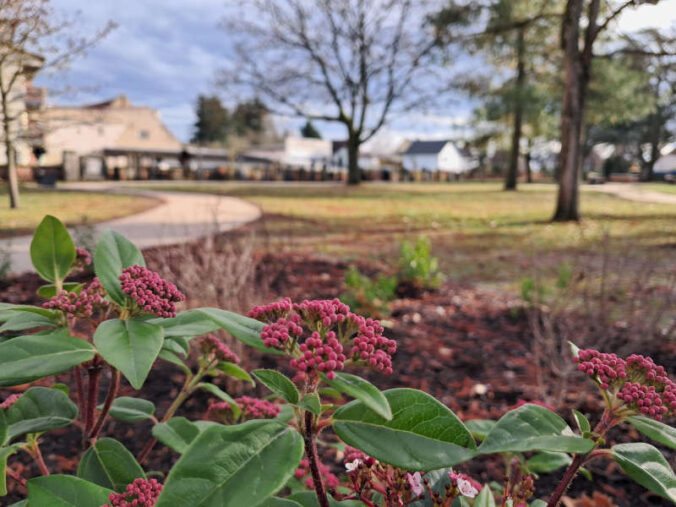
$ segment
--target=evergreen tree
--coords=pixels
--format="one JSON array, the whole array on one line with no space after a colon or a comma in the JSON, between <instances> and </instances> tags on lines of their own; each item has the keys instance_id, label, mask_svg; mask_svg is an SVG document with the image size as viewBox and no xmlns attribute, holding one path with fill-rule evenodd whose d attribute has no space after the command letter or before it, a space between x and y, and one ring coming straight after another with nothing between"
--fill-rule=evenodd
<instances>
[{"instance_id":1,"label":"evergreen tree","mask_svg":"<svg viewBox=\"0 0 676 507\"><path fill-rule=\"evenodd\" d=\"M301 135L306 138L312 138L321 139L322 136L309 119L301 129Z\"/></svg>"}]
</instances>

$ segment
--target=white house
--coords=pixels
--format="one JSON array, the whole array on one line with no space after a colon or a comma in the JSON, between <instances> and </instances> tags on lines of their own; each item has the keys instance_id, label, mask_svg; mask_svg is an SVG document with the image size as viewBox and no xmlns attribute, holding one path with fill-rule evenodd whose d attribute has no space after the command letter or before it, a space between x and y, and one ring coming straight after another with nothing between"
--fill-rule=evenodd
<instances>
[{"instance_id":1,"label":"white house","mask_svg":"<svg viewBox=\"0 0 676 507\"><path fill-rule=\"evenodd\" d=\"M472 169L474 165L470 159L461 153L452 141L444 140L438 141L412 141L401 154L403 168L408 171L419 171L442 172L457 174L463 173Z\"/></svg>"},{"instance_id":2,"label":"white house","mask_svg":"<svg viewBox=\"0 0 676 507\"><path fill-rule=\"evenodd\" d=\"M349 164L349 156L348 152L347 141L333 141L333 154L331 158L331 164L334 168L343 170L348 168ZM359 151L358 164L359 168L366 171L372 171L381 169L381 162L379 156L365 152L363 149Z\"/></svg>"}]
</instances>

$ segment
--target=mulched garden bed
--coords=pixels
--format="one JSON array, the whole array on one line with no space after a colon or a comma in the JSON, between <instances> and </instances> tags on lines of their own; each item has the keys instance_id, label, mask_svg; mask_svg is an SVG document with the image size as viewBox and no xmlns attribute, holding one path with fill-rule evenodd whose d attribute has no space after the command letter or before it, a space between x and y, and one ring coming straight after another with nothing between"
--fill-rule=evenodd
<instances>
[{"instance_id":1,"label":"mulched garden bed","mask_svg":"<svg viewBox=\"0 0 676 507\"><path fill-rule=\"evenodd\" d=\"M470 285L447 282L436 292L423 294L420 299L402 299L395 301L386 336L398 340L399 350L393 362L394 375L368 374L369 379L380 388L409 387L421 389L433 395L452 409L463 419L488 418L496 419L520 400L538 400L538 391L530 347L531 337L526 319L517 301L510 295ZM258 304L286 296L298 301L307 298L333 298L340 294L347 264L339 261L289 253L262 254L258 267L260 280L265 283ZM668 505L629 480L613 465L604 460L592 463L593 482L578 477L569 493L573 498L599 490L609 496L617 506ZM182 374L174 366L161 362L162 367L154 369L140 394L125 384L120 395L143 397L154 402L160 416L182 384ZM63 473L75 473L80 441L79 431L71 428L52 432L43 439L42 447L46 462L51 469ZM41 283L36 275L24 275L0 284L0 302L36 304L35 290ZM137 454L149 438L151 426L149 422L132 424L110 421L102 434L115 437L123 442ZM591 417L598 417L600 400L585 377L579 374L569 384L568 406L582 407ZM498 459L483 459L460 467L482 481L502 480L503 466ZM177 458L176 453L158 444L146 468L165 473ZM273 367L288 370L284 360L248 351L244 359L245 368ZM194 419L202 417L208 405L209 397L198 393L186 403L179 414ZM536 496L546 497L558 481L561 472L540 477L536 484ZM675 344L666 344L663 354L668 371L674 372ZM240 382L222 385L237 396L249 389ZM617 430L614 435L627 440L640 440L637 435ZM31 462L20 457L27 468L26 476L37 474ZM8 503L21 497L11 494L3 500ZM149 268L153 267L153 254L149 252ZM0 400L8 394L8 390L0 390ZM61 376L58 381L69 382L68 376ZM672 464L675 455L666 453ZM590 506L602 504L593 502L584 504ZM16 455L11 461L16 469ZM367 273L370 266L362 266Z\"/></svg>"}]
</instances>

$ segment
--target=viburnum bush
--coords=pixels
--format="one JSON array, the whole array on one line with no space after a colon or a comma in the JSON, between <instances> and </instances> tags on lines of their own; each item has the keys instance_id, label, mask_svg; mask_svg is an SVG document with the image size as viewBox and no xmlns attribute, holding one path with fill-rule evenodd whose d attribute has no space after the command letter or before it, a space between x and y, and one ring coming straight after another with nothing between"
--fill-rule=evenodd
<instances>
[{"instance_id":1,"label":"viburnum bush","mask_svg":"<svg viewBox=\"0 0 676 507\"><path fill-rule=\"evenodd\" d=\"M177 313L176 305L184 299L179 288L145 267L143 256L133 244L114 232L103 233L92 259L96 278L87 284L66 282L68 275L84 263L63 224L50 215L39 225L30 248L36 271L48 282L38 292L47 299L42 306L0 305L0 387L13 387L16 392L0 402L0 495L7 495L6 480L15 481L28 498L16 505L97 507L104 506L261 506L265 507L390 506L440 507L461 506L555 506L578 473L593 459L612 459L637 482L655 494L676 503L676 477L662 454L652 445L637 442L606 446L609 430L629 424L652 440L676 449L676 430L664 423L676 413L676 386L662 367L640 354L624 357L571 347L579 370L598 386L605 409L594 427L580 411L570 414L577 427L575 431L551 407L536 403L522 403L497 421L476 420L463 423L452 411L423 391L401 388L382 391L355 373L369 369L384 375L394 374L391 360L397 349L378 321L357 315L338 300L292 302L288 299L253 308L247 317L216 308L201 308ZM184 372L184 384L160 419L151 401L117 395L123 379L139 391L157 360ZM51 475L39 448L48 431L75 425L82 436L82 446L63 458L78 460L77 475ZM254 370L251 375L239 366L239 358L213 333L223 329L248 346L280 357L293 376L269 369ZM121 442L101 434L109 417L128 423L151 420L153 428L136 458ZM456 467L478 456L499 454L508 466L503 484L482 484ZM272 393L265 399L230 396L211 380L224 375L252 384L259 382ZM166 476L142 466L159 442L181 455ZM204 410L204 419L193 421L176 415L184 402L199 389L215 398ZM554 492L534 492L534 475L566 468ZM12 459L21 451L33 457L42 475L25 478ZM52 380L54 375L71 372L73 390ZM342 465L321 461L332 452Z\"/></svg>"}]
</instances>

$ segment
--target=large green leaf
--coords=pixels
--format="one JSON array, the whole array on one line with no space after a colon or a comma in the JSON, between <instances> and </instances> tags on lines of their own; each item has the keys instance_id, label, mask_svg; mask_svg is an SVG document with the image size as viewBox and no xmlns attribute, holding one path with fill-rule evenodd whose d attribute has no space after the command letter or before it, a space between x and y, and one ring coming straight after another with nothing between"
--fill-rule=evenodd
<instances>
[{"instance_id":1,"label":"large green leaf","mask_svg":"<svg viewBox=\"0 0 676 507\"><path fill-rule=\"evenodd\" d=\"M68 425L77 418L78 408L62 390L39 387L31 387L5 412L8 425L8 436L10 440L22 434L41 432L64 427Z\"/></svg>"},{"instance_id":2,"label":"large green leaf","mask_svg":"<svg viewBox=\"0 0 676 507\"><path fill-rule=\"evenodd\" d=\"M105 290L111 299L121 305L124 305L126 301L126 295L121 291L119 278L123 269L134 265L145 266L145 262L141 253L135 245L121 235L113 231L108 230L103 233L99 239L94 257L95 272Z\"/></svg>"},{"instance_id":3,"label":"large green leaf","mask_svg":"<svg viewBox=\"0 0 676 507\"><path fill-rule=\"evenodd\" d=\"M29 504L33 507L99 507L108 504L110 495L112 491L74 476L64 475L50 475L30 479L27 483Z\"/></svg>"},{"instance_id":4,"label":"large green leaf","mask_svg":"<svg viewBox=\"0 0 676 507\"><path fill-rule=\"evenodd\" d=\"M271 497L262 502L256 507L303 507L301 504L293 500L287 498Z\"/></svg>"},{"instance_id":5,"label":"large green leaf","mask_svg":"<svg viewBox=\"0 0 676 507\"><path fill-rule=\"evenodd\" d=\"M344 393L363 402L369 408L387 420L391 420L392 414L390 407L387 400L381 391L372 384L364 379L355 375L341 372L336 372L335 378L331 380L323 376L324 381L339 391Z\"/></svg>"},{"instance_id":6,"label":"large green leaf","mask_svg":"<svg viewBox=\"0 0 676 507\"><path fill-rule=\"evenodd\" d=\"M421 391L410 389L391 389L383 393L387 399L392 412L392 417L389 421L371 410L362 401L356 400L335 411L333 427L340 438L350 445L359 449L379 460L407 470L434 470L460 463L472 458L476 454L474 439L468 430L453 412L429 395Z\"/></svg>"},{"instance_id":7,"label":"large green leaf","mask_svg":"<svg viewBox=\"0 0 676 507\"><path fill-rule=\"evenodd\" d=\"M479 440L484 440L485 438L495 425L497 421L491 420L473 419L475 420L471 420L465 421L465 425L475 438Z\"/></svg>"},{"instance_id":8,"label":"large green leaf","mask_svg":"<svg viewBox=\"0 0 676 507\"><path fill-rule=\"evenodd\" d=\"M220 328L224 329L237 339L248 345L268 353L277 354L283 354L283 351L273 348L265 347L260 336L264 324L256 320L228 311L216 308L200 308L195 310L205 315L218 324Z\"/></svg>"},{"instance_id":9,"label":"large green leaf","mask_svg":"<svg viewBox=\"0 0 676 507\"><path fill-rule=\"evenodd\" d=\"M300 492L294 493L285 498L288 500L295 502L303 507L320 507L315 491L302 491ZM337 501L330 497L329 498L329 503L330 507L364 507L364 505L361 501L351 500Z\"/></svg>"},{"instance_id":10,"label":"large green leaf","mask_svg":"<svg viewBox=\"0 0 676 507\"><path fill-rule=\"evenodd\" d=\"M135 319L125 321L115 319L105 321L99 325L94 334L94 342L100 355L110 364L122 372L133 387L137 390L141 388L162 347L163 339L163 329L159 326Z\"/></svg>"},{"instance_id":11,"label":"large green leaf","mask_svg":"<svg viewBox=\"0 0 676 507\"><path fill-rule=\"evenodd\" d=\"M479 448L479 453L488 454L513 451L522 452L535 450L546 451L578 453L587 453L595 446L592 440L575 435L563 419L549 409L533 404L527 404L508 412L496 423Z\"/></svg>"},{"instance_id":12,"label":"large green leaf","mask_svg":"<svg viewBox=\"0 0 676 507\"><path fill-rule=\"evenodd\" d=\"M127 422L137 422L152 418L155 411L155 405L150 401L138 398L128 397L119 397L114 400L108 415L116 419Z\"/></svg>"},{"instance_id":13,"label":"large green leaf","mask_svg":"<svg viewBox=\"0 0 676 507\"><path fill-rule=\"evenodd\" d=\"M158 423L152 428L152 433L155 438L162 443L180 454L184 453L190 444L200 434L200 428L194 423L183 417L174 417L165 422Z\"/></svg>"},{"instance_id":14,"label":"large green leaf","mask_svg":"<svg viewBox=\"0 0 676 507\"><path fill-rule=\"evenodd\" d=\"M56 322L52 319L43 315L27 312L18 312L13 316L11 317L0 326L0 332L13 331L23 331L41 327L56 327Z\"/></svg>"},{"instance_id":15,"label":"large green leaf","mask_svg":"<svg viewBox=\"0 0 676 507\"><path fill-rule=\"evenodd\" d=\"M626 474L648 490L669 500L676 503L676 476L663 455L654 446L644 443L628 443L613 446L611 450L615 460Z\"/></svg>"},{"instance_id":16,"label":"large green leaf","mask_svg":"<svg viewBox=\"0 0 676 507\"><path fill-rule=\"evenodd\" d=\"M160 325L165 329L165 337L195 337L207 334L220 329L222 327L208 316L199 310L190 310L185 312L182 312L171 318L159 318L150 320L149 322Z\"/></svg>"},{"instance_id":17,"label":"large green leaf","mask_svg":"<svg viewBox=\"0 0 676 507\"><path fill-rule=\"evenodd\" d=\"M132 454L117 440L110 438L102 438L96 442L82 456L77 472L78 477L96 484L100 486L120 492L124 491L127 485L131 483L137 478L145 478L144 472Z\"/></svg>"},{"instance_id":18,"label":"large green leaf","mask_svg":"<svg viewBox=\"0 0 676 507\"><path fill-rule=\"evenodd\" d=\"M30 247L31 260L38 274L47 281L54 282L63 280L69 273L76 257L76 249L71 237L67 230L61 221L50 215L46 215L35 231Z\"/></svg>"},{"instance_id":19,"label":"large green leaf","mask_svg":"<svg viewBox=\"0 0 676 507\"><path fill-rule=\"evenodd\" d=\"M241 411L240 407L232 397L227 393L221 389L217 386L211 383L199 383L198 387L207 392L215 396L229 404L233 413L235 419L239 418Z\"/></svg>"},{"instance_id":20,"label":"large green leaf","mask_svg":"<svg viewBox=\"0 0 676 507\"><path fill-rule=\"evenodd\" d=\"M628 418L628 421L639 431L656 442L676 450L676 428L647 417L639 416L633 416Z\"/></svg>"},{"instance_id":21,"label":"large green leaf","mask_svg":"<svg viewBox=\"0 0 676 507\"><path fill-rule=\"evenodd\" d=\"M572 458L566 453L542 451L527 460L526 464L529 471L536 474L543 473L548 473L563 467L567 466L572 462Z\"/></svg>"},{"instance_id":22,"label":"large green leaf","mask_svg":"<svg viewBox=\"0 0 676 507\"><path fill-rule=\"evenodd\" d=\"M255 382L251 376L243 369L234 363L228 362L223 361L218 364L216 368L220 371L226 375L248 382L255 387Z\"/></svg>"},{"instance_id":23,"label":"large green leaf","mask_svg":"<svg viewBox=\"0 0 676 507\"><path fill-rule=\"evenodd\" d=\"M37 293L41 298L49 299L55 296L58 292L57 286L53 284L42 285L37 291ZM62 290L69 292L74 292L79 294L83 288L83 284L78 282L68 282L62 284Z\"/></svg>"},{"instance_id":24,"label":"large green leaf","mask_svg":"<svg viewBox=\"0 0 676 507\"><path fill-rule=\"evenodd\" d=\"M7 461L10 456L18 451L22 447L22 443L9 446L5 447L0 447L0 497L7 495L6 477L6 473Z\"/></svg>"},{"instance_id":25,"label":"large green leaf","mask_svg":"<svg viewBox=\"0 0 676 507\"><path fill-rule=\"evenodd\" d=\"M64 328L47 334L31 335L14 338L0 344L0 386L11 386L18 385L51 375L63 372L81 363L92 359L95 354L94 348L86 341L70 336Z\"/></svg>"},{"instance_id":26,"label":"large green leaf","mask_svg":"<svg viewBox=\"0 0 676 507\"><path fill-rule=\"evenodd\" d=\"M496 507L496 505L491 489L488 485L484 485L484 486L474 500L473 507Z\"/></svg>"},{"instance_id":27,"label":"large green leaf","mask_svg":"<svg viewBox=\"0 0 676 507\"><path fill-rule=\"evenodd\" d=\"M282 488L297 468L303 453L302 437L295 430L279 422L257 420L234 426L214 426L207 429L195 439L170 472L156 507L187 505L194 507L240 507L246 505L256 505Z\"/></svg>"},{"instance_id":28,"label":"large green leaf","mask_svg":"<svg viewBox=\"0 0 676 507\"><path fill-rule=\"evenodd\" d=\"M0 447L6 442L8 434L8 425L5 414L6 410L0 409Z\"/></svg>"},{"instance_id":29,"label":"large green leaf","mask_svg":"<svg viewBox=\"0 0 676 507\"><path fill-rule=\"evenodd\" d=\"M300 396L298 390L291 380L281 373L270 369L260 369L252 371L254 376L274 393L286 401L293 404L297 404Z\"/></svg>"}]
</instances>

